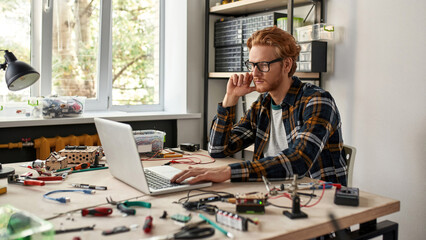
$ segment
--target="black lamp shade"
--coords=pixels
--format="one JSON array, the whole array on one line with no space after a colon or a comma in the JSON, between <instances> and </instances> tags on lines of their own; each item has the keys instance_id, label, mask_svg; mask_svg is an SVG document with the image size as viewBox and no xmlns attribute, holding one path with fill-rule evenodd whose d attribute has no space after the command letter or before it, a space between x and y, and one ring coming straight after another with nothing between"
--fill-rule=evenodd
<instances>
[{"instance_id":1,"label":"black lamp shade","mask_svg":"<svg viewBox=\"0 0 426 240\"><path fill-rule=\"evenodd\" d=\"M37 71L28 64L17 60L15 56L11 52L5 51L5 56L7 67L5 77L8 88L13 91L17 91L25 88L30 86L34 83L39 79L40 75Z\"/></svg>"}]
</instances>

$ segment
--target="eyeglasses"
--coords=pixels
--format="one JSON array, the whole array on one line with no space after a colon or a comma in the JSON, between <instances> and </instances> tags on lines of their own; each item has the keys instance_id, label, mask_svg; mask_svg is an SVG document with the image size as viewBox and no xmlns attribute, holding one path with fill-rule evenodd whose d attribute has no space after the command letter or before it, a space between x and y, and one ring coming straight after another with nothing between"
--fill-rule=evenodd
<instances>
[{"instance_id":1,"label":"eyeglasses","mask_svg":"<svg viewBox=\"0 0 426 240\"><path fill-rule=\"evenodd\" d=\"M266 61L258 62L256 63L248 61L250 60L245 61L245 65L249 71L253 71L256 66L260 72L269 72L270 70L270 64L281 61L284 59L282 58L278 58L276 59L268 62Z\"/></svg>"}]
</instances>

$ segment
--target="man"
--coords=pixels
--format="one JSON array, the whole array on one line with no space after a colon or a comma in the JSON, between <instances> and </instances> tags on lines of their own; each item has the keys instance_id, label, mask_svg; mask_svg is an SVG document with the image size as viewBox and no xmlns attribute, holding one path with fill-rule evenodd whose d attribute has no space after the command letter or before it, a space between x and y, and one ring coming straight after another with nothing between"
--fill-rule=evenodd
<instances>
[{"instance_id":1,"label":"man","mask_svg":"<svg viewBox=\"0 0 426 240\"><path fill-rule=\"evenodd\" d=\"M195 177L189 183L204 181L222 182L231 179L231 181L262 181L262 175L271 180L282 180L291 179L294 173L301 177L305 176L346 185L346 162L343 156L343 145L340 116L336 105L331 95L322 89L310 84L303 83L293 75L296 69L296 62L300 49L291 35L276 27L271 27L256 32L248 39L247 44L250 51L246 65L251 72L239 75L235 74L228 80L226 93L222 103L218 105L218 112L213 121L208 149L210 155L216 158L229 156L249 146L254 144L254 155L252 161L230 164L226 167L214 168L196 168L190 167L175 176L171 181L179 183L190 177ZM245 116L235 126L232 121L235 117L236 104L239 98L254 91L262 93L252 105ZM252 80L256 86L250 88Z\"/></svg>"}]
</instances>

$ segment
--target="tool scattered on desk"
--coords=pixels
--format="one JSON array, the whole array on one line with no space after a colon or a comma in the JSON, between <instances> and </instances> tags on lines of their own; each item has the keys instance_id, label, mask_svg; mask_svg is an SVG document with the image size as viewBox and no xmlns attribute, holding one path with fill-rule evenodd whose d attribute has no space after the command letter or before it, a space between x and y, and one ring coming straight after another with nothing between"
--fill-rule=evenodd
<instances>
[{"instance_id":1,"label":"tool scattered on desk","mask_svg":"<svg viewBox=\"0 0 426 240\"><path fill-rule=\"evenodd\" d=\"M215 231L215 229L210 227L200 228L198 225L206 223L206 221L200 221L202 222L197 222L196 225L190 226L189 225L182 227L180 231L179 232L161 236L156 236L148 239L154 240L158 240L177 239L200 239L210 237L214 235Z\"/></svg>"},{"instance_id":2,"label":"tool scattered on desk","mask_svg":"<svg viewBox=\"0 0 426 240\"><path fill-rule=\"evenodd\" d=\"M308 215L300 210L301 206L300 205L300 199L297 193L297 179L298 175L296 174L295 173L293 177L292 188L292 211L283 211L283 214L291 219L306 218L308 217Z\"/></svg>"},{"instance_id":3,"label":"tool scattered on desk","mask_svg":"<svg viewBox=\"0 0 426 240\"><path fill-rule=\"evenodd\" d=\"M77 184L73 183L70 185L76 188L90 189L99 190L107 190L107 187L105 186L100 186L85 184Z\"/></svg>"},{"instance_id":4,"label":"tool scattered on desk","mask_svg":"<svg viewBox=\"0 0 426 240\"><path fill-rule=\"evenodd\" d=\"M19 175L9 175L8 178L8 183L11 184L15 184L29 186L44 186L45 184L45 182L44 181L36 180L28 180L24 178L20 178Z\"/></svg>"},{"instance_id":5,"label":"tool scattered on desk","mask_svg":"<svg viewBox=\"0 0 426 240\"><path fill-rule=\"evenodd\" d=\"M129 207L132 207L137 206L147 208L151 208L151 203L140 201L129 201L127 200L123 202L120 202L112 200L112 197L106 197L107 202L112 205L116 205L119 210L124 213L128 215L134 215L136 214L136 210Z\"/></svg>"},{"instance_id":6,"label":"tool scattered on desk","mask_svg":"<svg viewBox=\"0 0 426 240\"><path fill-rule=\"evenodd\" d=\"M147 216L145 219L145 221L143 227L143 231L147 234L151 232L153 225L153 218L151 216Z\"/></svg>"},{"instance_id":7,"label":"tool scattered on desk","mask_svg":"<svg viewBox=\"0 0 426 240\"><path fill-rule=\"evenodd\" d=\"M127 232L138 228L140 226L137 224L133 224L128 227L123 225L123 226L114 227L114 228L110 230L106 230L102 232L102 235L111 235L121 233Z\"/></svg>"},{"instance_id":8,"label":"tool scattered on desk","mask_svg":"<svg viewBox=\"0 0 426 240\"><path fill-rule=\"evenodd\" d=\"M55 230L55 234L60 234L72 232L76 232L87 231L94 230L95 226L96 225L91 225L93 226L80 227L76 228L68 229Z\"/></svg>"},{"instance_id":9,"label":"tool scattered on desk","mask_svg":"<svg viewBox=\"0 0 426 240\"><path fill-rule=\"evenodd\" d=\"M90 215L95 216L107 216L111 214L112 214L113 210L112 208L102 207L95 207L97 208L86 209L82 209L81 211L81 215L84 216Z\"/></svg>"}]
</instances>

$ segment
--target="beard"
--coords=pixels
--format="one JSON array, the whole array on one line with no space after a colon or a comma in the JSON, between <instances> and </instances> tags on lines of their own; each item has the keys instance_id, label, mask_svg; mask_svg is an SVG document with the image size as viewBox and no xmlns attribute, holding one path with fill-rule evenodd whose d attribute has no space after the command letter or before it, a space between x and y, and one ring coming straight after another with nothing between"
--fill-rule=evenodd
<instances>
[{"instance_id":1,"label":"beard","mask_svg":"<svg viewBox=\"0 0 426 240\"><path fill-rule=\"evenodd\" d=\"M269 92L275 90L279 87L281 82L276 80L268 80L260 78L254 78L253 81L255 85L256 89L256 91L260 93ZM258 81L258 83L255 82Z\"/></svg>"}]
</instances>

